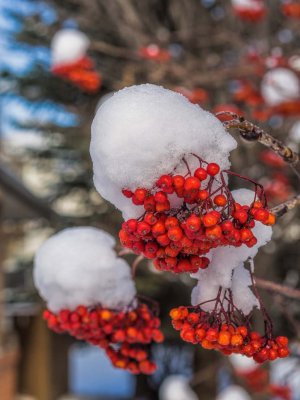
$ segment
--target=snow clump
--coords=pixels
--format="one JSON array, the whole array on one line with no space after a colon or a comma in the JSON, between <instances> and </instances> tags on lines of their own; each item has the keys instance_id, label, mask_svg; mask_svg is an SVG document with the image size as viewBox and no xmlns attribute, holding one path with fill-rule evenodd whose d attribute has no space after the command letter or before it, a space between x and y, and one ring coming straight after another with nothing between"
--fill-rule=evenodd
<instances>
[{"instance_id":1,"label":"snow clump","mask_svg":"<svg viewBox=\"0 0 300 400\"><path fill-rule=\"evenodd\" d=\"M186 167L182 160L184 156L193 172L199 165L198 160L189 154L194 153L206 161L218 163L223 170L230 167L229 154L237 145L236 141L227 133L222 124L217 118L197 105L190 103L186 97L176 92L151 84L143 84L125 88L117 92L100 106L97 112L92 125L92 135L90 149L93 165L95 186L102 197L109 201L122 211L124 219L140 216L143 212L143 208L132 204L131 200L122 196L121 192L123 188L134 190L140 187L150 189L161 175L170 173L180 164L175 173L186 173Z\"/></svg>"},{"instance_id":2,"label":"snow clump","mask_svg":"<svg viewBox=\"0 0 300 400\"><path fill-rule=\"evenodd\" d=\"M240 386L236 385L231 385L226 388L226 389L221 391L218 395L216 399L217 400L251 400L251 398L247 392Z\"/></svg>"},{"instance_id":3,"label":"snow clump","mask_svg":"<svg viewBox=\"0 0 300 400\"><path fill-rule=\"evenodd\" d=\"M259 249L271 240L272 232L272 228L256 221L253 233L257 239L257 244L250 248L244 245L237 248L232 246L223 246L211 250L208 254L211 261L209 267L204 270L200 270L195 274L190 275L198 280L197 286L192 290L192 305L196 305L212 299L216 298L220 286L233 291L234 303L247 316L254 306L258 306L257 300L250 289L251 282L249 272L242 267L246 261L255 257ZM254 192L247 189L239 189L231 192L235 200L242 205L250 205L254 199ZM214 302L204 304L202 308L206 311L211 311L214 307ZM239 267L235 274L232 272Z\"/></svg>"},{"instance_id":4,"label":"snow clump","mask_svg":"<svg viewBox=\"0 0 300 400\"><path fill-rule=\"evenodd\" d=\"M261 93L266 103L270 106L275 106L279 104L298 99L300 96L300 83L298 78L296 74L292 71L286 68L277 68L267 72L264 76L261 86Z\"/></svg>"},{"instance_id":5,"label":"snow clump","mask_svg":"<svg viewBox=\"0 0 300 400\"><path fill-rule=\"evenodd\" d=\"M88 49L90 45L90 40L84 33L74 29L62 29L57 32L53 37L51 44L52 64L55 65L59 65L72 63L78 61L85 56Z\"/></svg>"},{"instance_id":6,"label":"snow clump","mask_svg":"<svg viewBox=\"0 0 300 400\"><path fill-rule=\"evenodd\" d=\"M171 375L165 378L160 387L159 392L159 400L196 400L199 398L194 391L190 387L188 378L182 375Z\"/></svg>"},{"instance_id":7,"label":"snow clump","mask_svg":"<svg viewBox=\"0 0 300 400\"><path fill-rule=\"evenodd\" d=\"M100 304L104 307L119 310L129 305L135 297L136 291L131 275L130 266L122 259L118 258L113 248L115 244L114 238L106 232L90 227L69 228L57 233L45 241L36 254L34 262L34 282L41 296L47 303L48 308L53 312L65 309L74 310L78 305L91 306Z\"/></svg>"}]
</instances>

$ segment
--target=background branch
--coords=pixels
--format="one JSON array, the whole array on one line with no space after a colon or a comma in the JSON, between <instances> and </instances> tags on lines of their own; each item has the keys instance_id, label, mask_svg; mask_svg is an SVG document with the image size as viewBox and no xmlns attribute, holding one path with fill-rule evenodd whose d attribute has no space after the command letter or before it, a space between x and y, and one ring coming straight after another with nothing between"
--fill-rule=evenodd
<instances>
[{"instance_id":1,"label":"background branch","mask_svg":"<svg viewBox=\"0 0 300 400\"><path fill-rule=\"evenodd\" d=\"M266 280L259 278L255 278L255 280L256 286L262 289L287 297L291 299L293 299L300 300L300 290L291 288L280 284L275 283L271 281Z\"/></svg>"}]
</instances>

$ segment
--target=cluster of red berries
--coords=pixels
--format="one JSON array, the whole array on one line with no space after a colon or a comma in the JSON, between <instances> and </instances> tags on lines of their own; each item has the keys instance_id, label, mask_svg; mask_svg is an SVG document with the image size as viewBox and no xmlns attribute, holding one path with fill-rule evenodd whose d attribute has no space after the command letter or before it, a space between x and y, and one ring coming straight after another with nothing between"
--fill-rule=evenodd
<instances>
[{"instance_id":1,"label":"cluster of red berries","mask_svg":"<svg viewBox=\"0 0 300 400\"><path fill-rule=\"evenodd\" d=\"M159 270L171 271L176 273L189 272L193 273L208 267L209 263L208 258L203 256L211 249L220 246L230 245L238 247L244 244L251 248L258 242L251 229L255 226L255 220L267 225L274 225L275 217L265 207L262 201L257 200L250 206L238 204L233 198L226 184L221 171L221 181L216 177L220 172L220 167L215 163L208 164L200 160L201 166L195 170L193 177L190 172L187 177L180 175L161 175L153 189L138 188L133 192L123 188L123 195L131 199L134 205L143 206L145 210L144 215L138 219L129 219L123 223L119 236L122 245L130 249L136 254L143 254L146 258L154 260L155 267ZM182 205L176 209L172 209L169 198L170 194L181 199Z\"/></svg>"},{"instance_id":2,"label":"cluster of red berries","mask_svg":"<svg viewBox=\"0 0 300 400\"><path fill-rule=\"evenodd\" d=\"M242 378L249 389L253 392L263 394L271 395L271 397L276 397L280 398L284 400L291 400L291 395L292 395L290 387L283 385L278 385L270 383L270 377L268 371L261 366L262 365L258 365L253 368L249 370L243 371L238 370L240 369L234 369L236 374L240 378Z\"/></svg>"},{"instance_id":3,"label":"cluster of red berries","mask_svg":"<svg viewBox=\"0 0 300 400\"><path fill-rule=\"evenodd\" d=\"M291 18L300 19L300 3L296 1L288 1L284 3L283 3L281 7L282 13L287 17Z\"/></svg>"},{"instance_id":4,"label":"cluster of red berries","mask_svg":"<svg viewBox=\"0 0 300 400\"><path fill-rule=\"evenodd\" d=\"M66 64L59 65L52 67L52 73L62 78L71 82L82 90L88 93L94 93L98 91L101 85L101 78L99 74L94 70L94 65L92 61L89 57L84 57L79 60L75 62Z\"/></svg>"},{"instance_id":5,"label":"cluster of red berries","mask_svg":"<svg viewBox=\"0 0 300 400\"><path fill-rule=\"evenodd\" d=\"M234 11L237 16L243 20L249 22L260 22L266 15L266 9L264 6L263 2L256 1L253 5L257 7L252 7L251 9L242 7L234 7Z\"/></svg>"},{"instance_id":6,"label":"cluster of red berries","mask_svg":"<svg viewBox=\"0 0 300 400\"><path fill-rule=\"evenodd\" d=\"M240 354L253 358L257 363L262 363L268 360L276 360L278 357L283 358L289 356L288 343L288 339L284 336L279 336L275 338L269 338L263 337L258 333L250 330L244 325L238 326L234 323L220 322L213 314L202 311L199 307L195 308L179 307L171 310L170 315L172 319L172 324L175 329L180 331L180 335L183 340L195 344L199 344L204 348L218 350L227 355L234 353Z\"/></svg>"},{"instance_id":7,"label":"cluster of red berries","mask_svg":"<svg viewBox=\"0 0 300 400\"><path fill-rule=\"evenodd\" d=\"M140 303L136 309L125 311L115 311L100 307L88 308L84 306L77 307L75 311L63 310L56 314L48 310L44 311L44 317L47 321L49 328L58 333L67 333L79 340L84 340L96 346L103 348L115 367L119 368L126 369L133 373L141 373L150 374L155 371L156 366L153 362L149 360L149 350L146 345L148 345L153 341L158 343L163 341L164 337L160 329L160 320L146 303Z\"/></svg>"}]
</instances>

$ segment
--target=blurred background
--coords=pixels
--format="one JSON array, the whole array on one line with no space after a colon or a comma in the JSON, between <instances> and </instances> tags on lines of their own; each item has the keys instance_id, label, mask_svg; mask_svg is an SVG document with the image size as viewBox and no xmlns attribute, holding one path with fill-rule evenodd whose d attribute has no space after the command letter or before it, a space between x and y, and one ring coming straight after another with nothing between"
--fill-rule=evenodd
<instances>
[{"instance_id":1,"label":"blurred background","mask_svg":"<svg viewBox=\"0 0 300 400\"><path fill-rule=\"evenodd\" d=\"M212 112L228 110L244 115L290 145L296 152L300 148L300 2L273 0L76 0L0 0L0 291L0 400L155 399L167 400L224 399L300 399L300 302L261 291L272 316L277 334L286 335L292 340L292 357L261 368L249 377L220 355L184 343L172 328L168 314L171 307L190 304L190 292L195 283L190 277L157 272L147 263L139 268L137 276L138 291L161 302L161 315L166 342L151 349L159 368L152 377L137 377L112 368L100 350L49 331L41 317L43 305L34 288L32 278L33 256L40 244L53 233L67 226L86 225L98 226L117 236L121 220L119 212L101 198L93 187L91 162L89 155L90 126L96 110L113 92L129 85L150 82L181 92L193 102ZM295 209L282 218L274 228L274 240L262 249L256 260L257 276L295 288L300 288L300 213ZM299 193L299 183L291 170L275 155L257 145L240 142L232 157L233 169L264 184L270 204L276 205ZM62 44L52 40L55 34L64 30L72 30ZM83 33L83 44L72 34L79 31Z\"/></svg>"}]
</instances>

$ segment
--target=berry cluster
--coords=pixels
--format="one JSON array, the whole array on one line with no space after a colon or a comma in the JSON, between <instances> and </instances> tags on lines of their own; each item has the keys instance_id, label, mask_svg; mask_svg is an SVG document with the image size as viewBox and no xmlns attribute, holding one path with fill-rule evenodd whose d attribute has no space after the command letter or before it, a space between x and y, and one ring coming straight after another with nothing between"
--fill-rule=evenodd
<instances>
[{"instance_id":1,"label":"berry cluster","mask_svg":"<svg viewBox=\"0 0 300 400\"><path fill-rule=\"evenodd\" d=\"M291 389L286 385L278 385L270 383L270 379L269 372L264 368L260 365L258 365L250 370L242 371L234 368L234 371L237 376L242 379L246 385L251 391L256 393L269 395L272 397L276 397L280 398L284 400L291 400Z\"/></svg>"},{"instance_id":2,"label":"berry cluster","mask_svg":"<svg viewBox=\"0 0 300 400\"><path fill-rule=\"evenodd\" d=\"M59 65L52 67L52 73L62 78L71 82L82 90L88 93L94 93L98 91L101 85L101 80L100 76L94 69L94 65L91 59L87 57L84 57L79 60L75 62L66 64Z\"/></svg>"},{"instance_id":3,"label":"berry cluster","mask_svg":"<svg viewBox=\"0 0 300 400\"><path fill-rule=\"evenodd\" d=\"M115 367L126 369L133 373L141 373L150 374L154 372L156 368L155 364L149 360L149 350L146 345L148 345L153 341L158 342L162 342L164 338L162 333L159 329L160 325L160 320L146 303L139 303L138 307L134 309L126 311L115 311L101 307L88 308L83 306L77 307L75 311L61 310L57 315L48 310L44 311L44 317L47 321L49 328L58 333L66 332L77 339L86 341L96 346L103 348Z\"/></svg>"},{"instance_id":4,"label":"berry cluster","mask_svg":"<svg viewBox=\"0 0 300 400\"><path fill-rule=\"evenodd\" d=\"M233 198L219 166L215 163L207 163L196 156L201 166L192 173L187 163L188 172L186 176L180 175L162 175L152 189L138 188L133 192L127 189L123 189L123 195L130 199L134 205L143 206L146 212L138 219L129 219L123 223L119 236L122 245L130 249L136 254L143 254L146 258L154 259L154 264L157 269L171 271L176 273L189 272L196 272L209 266L209 259L203 256L213 248L228 245L238 247L244 244L251 248L258 242L252 231L256 221L269 225L274 225L275 217L266 208L266 203L262 189L255 182L256 192L251 206L238 204ZM182 204L175 209L171 207L170 196L179 198Z\"/></svg>"},{"instance_id":5,"label":"berry cluster","mask_svg":"<svg viewBox=\"0 0 300 400\"><path fill-rule=\"evenodd\" d=\"M232 318L230 321L222 321L217 314L205 312L199 307L183 307L175 308L170 311L173 326L176 330L180 331L180 335L183 340L195 344L199 344L206 349L212 349L221 351L225 355L236 353L251 357L258 363L262 363L268 360L276 360L278 357L283 358L289 356L288 343L288 339L282 335L275 338L268 335L262 336L258 333L250 330L246 325L238 325L237 321Z\"/></svg>"}]
</instances>

